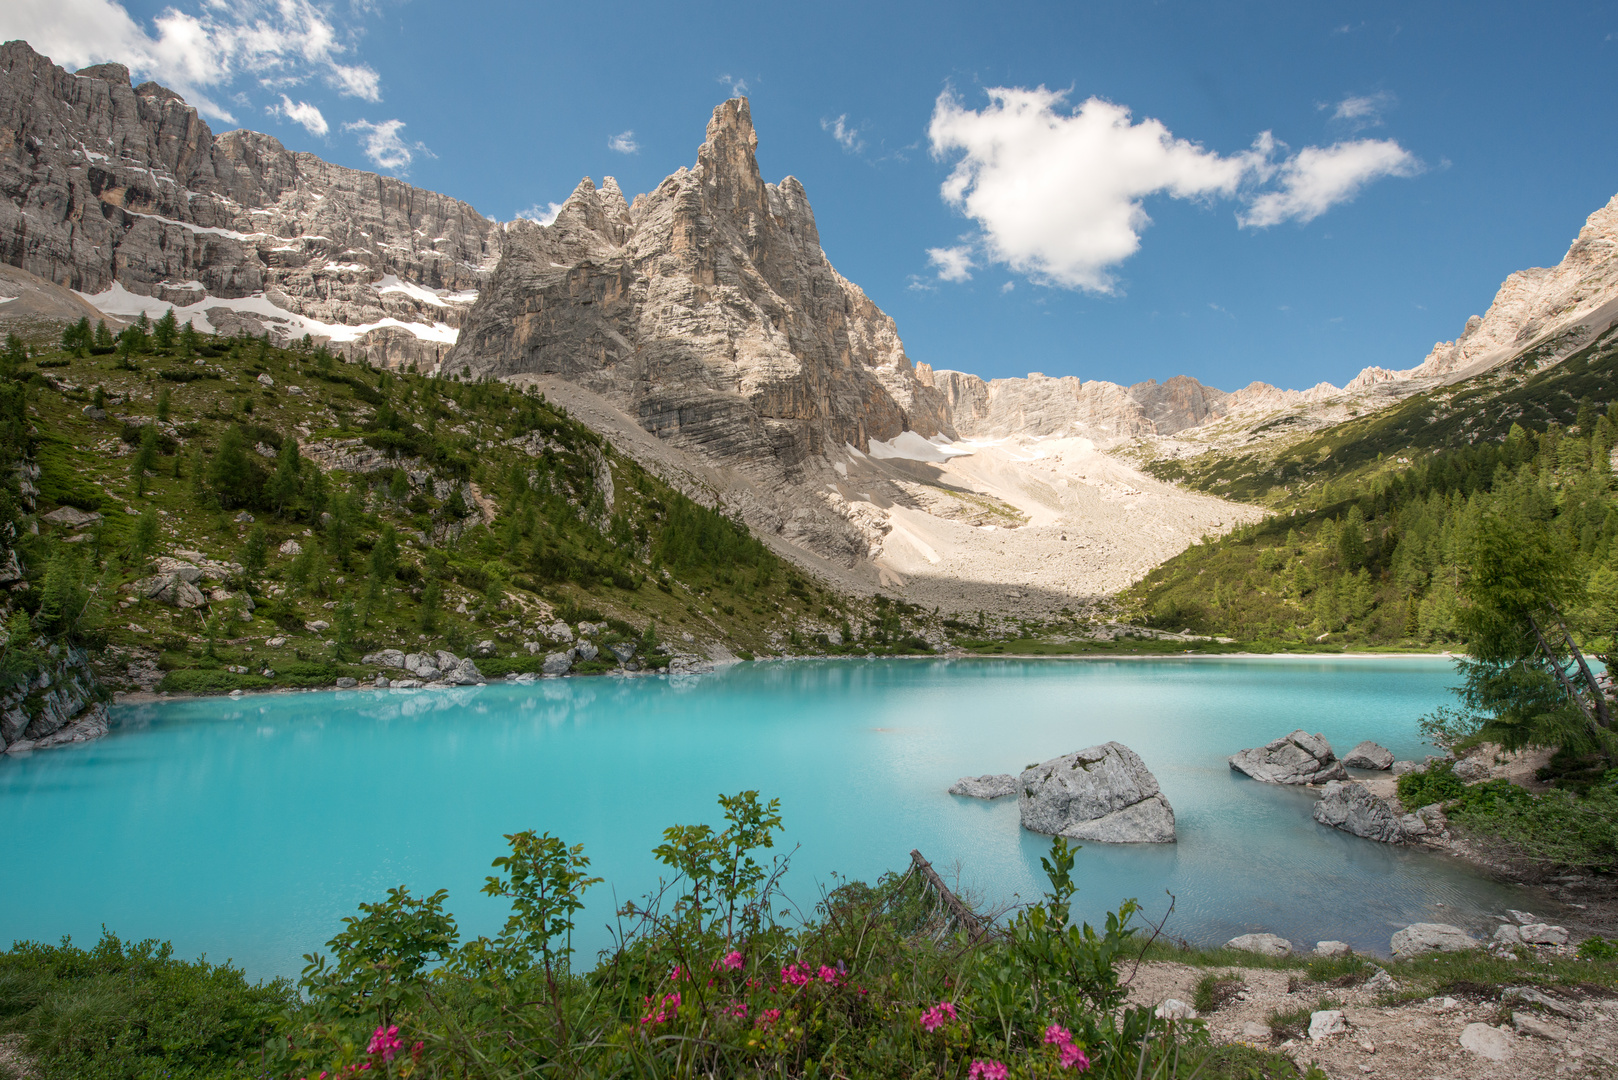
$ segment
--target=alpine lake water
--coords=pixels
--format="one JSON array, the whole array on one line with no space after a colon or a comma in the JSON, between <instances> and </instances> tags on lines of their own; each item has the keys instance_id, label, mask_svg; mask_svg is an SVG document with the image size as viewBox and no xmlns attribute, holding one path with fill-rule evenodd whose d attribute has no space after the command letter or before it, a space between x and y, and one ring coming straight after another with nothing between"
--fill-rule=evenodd
<instances>
[{"instance_id":1,"label":"alpine lake water","mask_svg":"<svg viewBox=\"0 0 1618 1080\"><path fill-rule=\"evenodd\" d=\"M715 796L751 788L782 801L787 896L807 911L837 876L868 879L907 865L913 847L983 901L1038 898L1048 838L1021 830L1015 798L986 803L945 793L960 775L1008 771L1112 739L1130 745L1154 772L1178 816L1175 845L1086 845L1077 857L1078 913L1093 922L1130 896L1156 921L1176 902L1164 932L1203 945L1255 930L1277 933L1306 949L1326 938L1385 956L1392 931L1417 920L1489 928L1492 913L1529 905L1527 890L1495 882L1454 858L1357 839L1312 821L1313 792L1256 783L1228 769L1227 756L1299 728L1324 733L1340 754L1367 737L1410 759L1433 752L1417 731L1417 718L1446 701L1455 672L1444 658L1381 659L921 660L749 663L701 677L577 678L437 691L345 691L181 700L117 707L112 735L93 744L0 760L0 814L9 825L0 856L0 940L95 941L103 925L127 939L168 938L180 955L233 960L254 976L294 975L358 907L402 883L419 895L445 886L464 934L493 933L506 909L478 892L508 833L532 827L583 845L603 883L590 890L574 941L585 960L607 944L614 908L655 886L660 870L650 852L671 823L722 823Z\"/></svg>"}]
</instances>

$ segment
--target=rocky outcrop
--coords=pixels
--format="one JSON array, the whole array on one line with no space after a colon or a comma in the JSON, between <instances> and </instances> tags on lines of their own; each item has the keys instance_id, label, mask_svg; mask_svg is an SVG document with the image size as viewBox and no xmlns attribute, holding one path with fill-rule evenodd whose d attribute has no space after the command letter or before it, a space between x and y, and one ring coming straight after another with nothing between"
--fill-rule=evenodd
<instances>
[{"instance_id":1,"label":"rocky outcrop","mask_svg":"<svg viewBox=\"0 0 1618 1080\"><path fill-rule=\"evenodd\" d=\"M754 153L757 140L746 99L737 98L716 108L695 162L630 204L610 177L599 188L585 178L548 227L519 220L506 230L499 264L473 307L448 364L480 376L557 375L602 396L654 434L715 465L741 470L767 485L819 476L828 453L913 431L925 436L952 433L942 395L918 379L891 320L827 261L804 187L791 176L774 185L762 181Z\"/></svg>"},{"instance_id":2,"label":"rocky outcrop","mask_svg":"<svg viewBox=\"0 0 1618 1080\"><path fill-rule=\"evenodd\" d=\"M1347 767L1382 771L1390 769L1394 762L1394 754L1372 741L1366 740L1356 745L1343 759L1343 764Z\"/></svg>"},{"instance_id":3,"label":"rocky outcrop","mask_svg":"<svg viewBox=\"0 0 1618 1080\"><path fill-rule=\"evenodd\" d=\"M991 800L1015 794L1017 787L1017 778L1009 774L987 774L975 777L962 777L948 789L948 794L987 800Z\"/></svg>"},{"instance_id":4,"label":"rocky outcrop","mask_svg":"<svg viewBox=\"0 0 1618 1080\"><path fill-rule=\"evenodd\" d=\"M32 676L0 695L0 746L8 753L63 745L97 738L107 733L109 720L105 706L101 702L104 692L83 650L71 646L49 645L41 638L33 644L40 661Z\"/></svg>"},{"instance_id":5,"label":"rocky outcrop","mask_svg":"<svg viewBox=\"0 0 1618 1080\"><path fill-rule=\"evenodd\" d=\"M72 75L16 40L0 49L0 261L79 293L110 314L158 313L172 304L181 316L226 332L270 330L278 338L325 337L341 351L396 362L435 363L454 341L456 329L499 253L500 228L464 203L393 179L335 166L309 154L290 152L271 136L244 130L215 134L182 98L152 82L133 88L126 68L108 63Z\"/></svg>"},{"instance_id":6,"label":"rocky outcrop","mask_svg":"<svg viewBox=\"0 0 1618 1080\"><path fill-rule=\"evenodd\" d=\"M1405 838L1399 814L1388 801L1370 792L1364 785L1351 782L1331 781L1326 784L1321 800L1313 807L1312 816L1319 823L1362 837L1385 843L1402 843Z\"/></svg>"},{"instance_id":7,"label":"rocky outcrop","mask_svg":"<svg viewBox=\"0 0 1618 1080\"><path fill-rule=\"evenodd\" d=\"M1135 752L1120 743L1111 742L1041 763L1025 770L1016 778L1022 827L1033 832L1108 843L1162 843L1175 841L1174 810L1161 793L1158 782Z\"/></svg>"},{"instance_id":8,"label":"rocky outcrop","mask_svg":"<svg viewBox=\"0 0 1618 1080\"><path fill-rule=\"evenodd\" d=\"M1312 735L1299 729L1260 748L1243 750L1229 759L1229 767L1262 782L1291 785L1321 783L1332 780L1346 779L1346 773L1341 762L1336 758L1329 742L1319 734Z\"/></svg>"}]
</instances>

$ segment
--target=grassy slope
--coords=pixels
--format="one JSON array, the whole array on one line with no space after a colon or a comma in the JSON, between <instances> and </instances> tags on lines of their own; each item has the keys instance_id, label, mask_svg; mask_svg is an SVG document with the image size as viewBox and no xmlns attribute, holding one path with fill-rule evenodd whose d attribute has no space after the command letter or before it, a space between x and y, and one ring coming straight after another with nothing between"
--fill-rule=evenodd
<instances>
[{"instance_id":1,"label":"grassy slope","mask_svg":"<svg viewBox=\"0 0 1618 1080\"><path fill-rule=\"evenodd\" d=\"M914 609L879 610L828 591L751 539L744 528L697 506L550 404L497 385L470 386L319 360L310 353L262 347L258 341L209 340L201 348L203 364L161 349L125 362L115 355L77 356L41 349L12 376L28 384L42 514L68 503L103 513L104 520L82 531L41 523L41 535L18 544L36 587L51 559L70 552L85 583L115 590L121 599L88 640L157 651L170 675L169 688L206 690L328 684L340 674L374 674L347 663L373 647L465 649L492 638L500 656L483 666L495 674L538 666L519 646L554 619L612 619L617 637L638 636L650 622L672 649L688 648L684 637L719 642L742 656L815 650L815 635L845 625L866 630L859 653L922 652ZM339 559L317 509L306 502L276 514L261 491L216 491L199 501L194 488L200 450L205 472L233 424L246 433L255 486L266 484L277 463L261 453L292 437L310 443L361 440L399 456L362 471L328 470L323 474L329 494L351 494L360 513L347 559ZM235 519L245 509L268 532L269 562L250 584L256 610L246 615L241 577L222 583L233 598L190 613L132 597L130 585L148 574L149 563L129 556L141 513L156 512L162 533L152 555L184 550L239 563L252 524ZM169 421L144 494L137 494L130 467L144 425L154 424L163 391L169 394ZM374 603L366 600L368 554L387 525L400 539L399 569ZM319 552L302 587L289 584L296 559L277 550L288 539ZM329 645L343 605L353 604L360 625L347 652ZM422 591L435 579L443 592L435 627L422 633ZM615 498L610 515L600 492L600 462L610 471ZM99 385L108 397L105 420L85 415ZM545 443L537 457L518 445L524 437ZM304 627L317 619L334 625L318 634ZM470 480L460 499L449 487Z\"/></svg>"}]
</instances>

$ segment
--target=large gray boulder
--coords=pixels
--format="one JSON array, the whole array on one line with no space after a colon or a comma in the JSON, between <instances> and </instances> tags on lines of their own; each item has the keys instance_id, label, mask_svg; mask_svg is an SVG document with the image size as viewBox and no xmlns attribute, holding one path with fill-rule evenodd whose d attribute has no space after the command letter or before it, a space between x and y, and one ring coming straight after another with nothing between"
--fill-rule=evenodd
<instances>
[{"instance_id":1,"label":"large gray boulder","mask_svg":"<svg viewBox=\"0 0 1618 1080\"><path fill-rule=\"evenodd\" d=\"M1312 735L1300 729L1260 747L1241 751L1229 759L1230 768L1261 782L1292 785L1309 784L1346 779L1347 775L1342 764L1336 757L1329 742L1321 734Z\"/></svg>"},{"instance_id":2,"label":"large gray boulder","mask_svg":"<svg viewBox=\"0 0 1618 1080\"><path fill-rule=\"evenodd\" d=\"M573 650L563 652L550 653L546 657L542 666L543 675L559 676L567 673L573 665Z\"/></svg>"},{"instance_id":3,"label":"large gray boulder","mask_svg":"<svg viewBox=\"0 0 1618 1080\"><path fill-rule=\"evenodd\" d=\"M987 774L975 777L963 777L948 789L948 794L987 800L991 800L1014 794L1017 788L1017 779L1009 774Z\"/></svg>"},{"instance_id":4,"label":"large gray boulder","mask_svg":"<svg viewBox=\"0 0 1618 1080\"><path fill-rule=\"evenodd\" d=\"M582 641L575 647L576 658L580 661L588 662L596 659L599 654L597 646L589 641Z\"/></svg>"},{"instance_id":5,"label":"large gray boulder","mask_svg":"<svg viewBox=\"0 0 1618 1080\"><path fill-rule=\"evenodd\" d=\"M607 648L619 662L626 664L635 656L637 645L634 641L625 641L611 644Z\"/></svg>"},{"instance_id":6,"label":"large gray boulder","mask_svg":"<svg viewBox=\"0 0 1618 1080\"><path fill-rule=\"evenodd\" d=\"M1361 783L1333 781L1327 783L1321 799L1313 808L1312 815L1317 822L1358 836L1386 843L1401 843L1405 839L1400 816L1386 800L1373 794Z\"/></svg>"},{"instance_id":7,"label":"large gray boulder","mask_svg":"<svg viewBox=\"0 0 1618 1080\"><path fill-rule=\"evenodd\" d=\"M1356 745L1343 759L1343 764L1347 767L1382 771L1390 769L1394 762L1394 754L1369 739Z\"/></svg>"},{"instance_id":8,"label":"large gray boulder","mask_svg":"<svg viewBox=\"0 0 1618 1080\"><path fill-rule=\"evenodd\" d=\"M384 649L365 655L362 659L362 664L401 669L406 669L406 656L401 650L393 649Z\"/></svg>"},{"instance_id":9,"label":"large gray boulder","mask_svg":"<svg viewBox=\"0 0 1618 1080\"><path fill-rule=\"evenodd\" d=\"M1269 933L1251 933L1238 936L1226 942L1225 947L1237 950L1274 957L1290 956L1294 948L1288 940Z\"/></svg>"},{"instance_id":10,"label":"large gray boulder","mask_svg":"<svg viewBox=\"0 0 1618 1080\"><path fill-rule=\"evenodd\" d=\"M453 685L463 686L484 684L486 680L471 658L461 658L454 668L443 673L443 680Z\"/></svg>"},{"instance_id":11,"label":"large gray boulder","mask_svg":"<svg viewBox=\"0 0 1618 1080\"><path fill-rule=\"evenodd\" d=\"M200 607L206 603L206 599L198 588L177 574L159 574L141 581L137 586L137 590L148 599L163 605L183 609L192 609Z\"/></svg>"},{"instance_id":12,"label":"large gray boulder","mask_svg":"<svg viewBox=\"0 0 1618 1080\"><path fill-rule=\"evenodd\" d=\"M1412 956L1434 951L1445 952L1456 952L1479 948L1481 944L1463 929L1449 924L1417 923L1396 932L1391 939L1391 950L1396 957Z\"/></svg>"},{"instance_id":13,"label":"large gray boulder","mask_svg":"<svg viewBox=\"0 0 1618 1080\"><path fill-rule=\"evenodd\" d=\"M1107 843L1174 842L1175 836L1174 815L1155 778L1135 752L1118 742L1110 742L1026 768L1016 780L1022 826L1034 832Z\"/></svg>"}]
</instances>

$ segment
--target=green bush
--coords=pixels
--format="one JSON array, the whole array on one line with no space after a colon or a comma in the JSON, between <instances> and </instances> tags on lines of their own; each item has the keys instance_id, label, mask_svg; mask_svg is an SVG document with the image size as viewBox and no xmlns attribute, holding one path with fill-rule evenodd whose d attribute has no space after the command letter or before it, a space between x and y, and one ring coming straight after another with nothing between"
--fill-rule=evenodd
<instances>
[{"instance_id":1,"label":"green bush","mask_svg":"<svg viewBox=\"0 0 1618 1080\"><path fill-rule=\"evenodd\" d=\"M1446 761L1433 762L1427 769L1413 770L1397 778L1397 796L1408 812L1435 803L1443 803L1460 795L1466 790L1466 784L1453 774L1453 763Z\"/></svg>"},{"instance_id":2,"label":"green bush","mask_svg":"<svg viewBox=\"0 0 1618 1080\"><path fill-rule=\"evenodd\" d=\"M237 674L222 670L181 669L168 671L156 687L160 692L201 694L216 693L227 693L238 688L245 691L266 689L273 685L272 680L256 674Z\"/></svg>"},{"instance_id":3,"label":"green bush","mask_svg":"<svg viewBox=\"0 0 1618 1080\"><path fill-rule=\"evenodd\" d=\"M21 1032L45 1079L145 1080L158 1077L205 1078L247 1075L271 1037L283 1037L282 1017L296 1000L292 985L284 980L249 985L240 969L201 961L189 962L173 959L171 946L151 941L125 944L108 931L91 951L77 948L66 937L58 947L23 941L0 955L0 1031Z\"/></svg>"}]
</instances>

